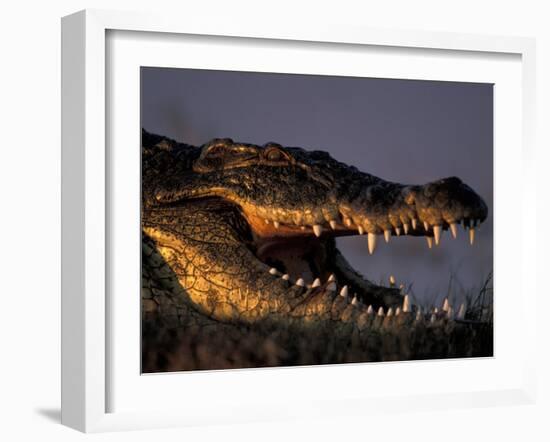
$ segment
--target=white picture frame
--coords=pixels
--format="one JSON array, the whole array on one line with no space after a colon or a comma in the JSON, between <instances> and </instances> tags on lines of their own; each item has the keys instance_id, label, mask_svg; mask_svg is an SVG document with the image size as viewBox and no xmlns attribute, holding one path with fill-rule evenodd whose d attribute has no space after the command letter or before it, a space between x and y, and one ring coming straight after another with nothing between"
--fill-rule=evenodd
<instances>
[{"instance_id":1,"label":"white picture frame","mask_svg":"<svg viewBox=\"0 0 550 442\"><path fill-rule=\"evenodd\" d=\"M149 410L113 411L109 403L109 394L114 387L110 373L113 357L109 334L113 319L107 294L110 230L106 228L109 217L109 162L106 123L108 117L107 100L110 77L106 76L109 53L106 40L109 32L151 32L174 36L216 36L222 38L285 41L287 45L300 42L377 47L382 51L386 48L421 49L458 53L470 53L479 58L493 54L510 54L521 58L521 83L519 120L515 122L522 141L514 153L522 162L523 188L517 190L522 206L522 220L535 217L535 194L521 189L535 188L535 177L530 173L534 155L533 133L535 85L535 48L533 40L526 38L352 28L341 26L302 26L298 28L283 24L273 27L260 23L237 26L235 22L227 23L202 20L186 20L184 24L180 18L107 11L87 10L62 18L62 350L62 423L85 432L192 425L225 422L239 422L343 414L365 414L374 410L395 411L416 408L446 408L533 402L535 393L534 338L536 323L526 320L527 306L535 304L534 267L527 266L526 255L535 256L535 239L521 232L516 246L522 265L516 282L522 293L517 305L520 312L521 334L527 344L518 356L522 374L508 384L484 389L478 386L470 391L431 391L424 395L412 390L393 391L375 398L360 390L352 397L336 391L324 397L313 397L307 401L308 406L275 403L256 407L251 399L244 398L232 402L232 409L224 408L227 403L210 403L208 412L198 404L194 407L153 407ZM252 390L274 376L289 378L303 369L256 370L247 380ZM200 384L200 380L242 382L243 370L225 374L217 372L203 373L192 378L192 382ZM324 376L337 376L345 371L345 377L358 375L364 364L355 364L351 367L325 367ZM404 369L413 371L416 363L409 363ZM171 381L166 376L161 382L169 386ZM454 369L463 369L459 361Z\"/></svg>"}]
</instances>

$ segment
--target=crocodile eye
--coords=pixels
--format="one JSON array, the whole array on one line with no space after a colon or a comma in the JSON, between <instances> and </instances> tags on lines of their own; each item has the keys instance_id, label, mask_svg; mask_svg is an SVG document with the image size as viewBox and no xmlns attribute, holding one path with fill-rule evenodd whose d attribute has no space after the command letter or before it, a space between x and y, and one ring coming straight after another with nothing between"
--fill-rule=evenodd
<instances>
[{"instance_id":1,"label":"crocodile eye","mask_svg":"<svg viewBox=\"0 0 550 442\"><path fill-rule=\"evenodd\" d=\"M269 161L275 161L273 162L285 160L285 158L284 154L278 149L272 149L267 152L266 157Z\"/></svg>"}]
</instances>

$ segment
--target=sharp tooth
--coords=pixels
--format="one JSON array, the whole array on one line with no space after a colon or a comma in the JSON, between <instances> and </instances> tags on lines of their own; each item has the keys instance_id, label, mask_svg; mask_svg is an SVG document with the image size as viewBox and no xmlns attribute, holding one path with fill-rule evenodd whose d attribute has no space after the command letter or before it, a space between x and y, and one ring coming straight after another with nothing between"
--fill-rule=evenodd
<instances>
[{"instance_id":1,"label":"sharp tooth","mask_svg":"<svg viewBox=\"0 0 550 442\"><path fill-rule=\"evenodd\" d=\"M374 313L373 310L372 305L369 305L367 309L367 314L372 315Z\"/></svg>"},{"instance_id":2,"label":"sharp tooth","mask_svg":"<svg viewBox=\"0 0 550 442\"><path fill-rule=\"evenodd\" d=\"M326 290L331 292L336 291L336 284L333 280L332 282L330 282L327 286Z\"/></svg>"},{"instance_id":3,"label":"sharp tooth","mask_svg":"<svg viewBox=\"0 0 550 442\"><path fill-rule=\"evenodd\" d=\"M394 286L396 282L395 277L392 275L390 275L389 278L390 285Z\"/></svg>"},{"instance_id":4,"label":"sharp tooth","mask_svg":"<svg viewBox=\"0 0 550 442\"><path fill-rule=\"evenodd\" d=\"M448 319L452 319L453 315L453 308L451 307L450 306L447 312L447 317Z\"/></svg>"},{"instance_id":5,"label":"sharp tooth","mask_svg":"<svg viewBox=\"0 0 550 442\"><path fill-rule=\"evenodd\" d=\"M314 234L318 237L320 237L322 233L322 226L318 224L316 225L314 225L313 228Z\"/></svg>"},{"instance_id":6,"label":"sharp tooth","mask_svg":"<svg viewBox=\"0 0 550 442\"><path fill-rule=\"evenodd\" d=\"M321 282L319 278L317 278L313 281L312 288L314 288L319 287L321 284Z\"/></svg>"},{"instance_id":7,"label":"sharp tooth","mask_svg":"<svg viewBox=\"0 0 550 442\"><path fill-rule=\"evenodd\" d=\"M413 218L411 221L411 223L413 230L416 230L417 226L417 219Z\"/></svg>"},{"instance_id":8,"label":"sharp tooth","mask_svg":"<svg viewBox=\"0 0 550 442\"><path fill-rule=\"evenodd\" d=\"M335 275L333 274L331 274L327 280L327 282L331 282L336 281Z\"/></svg>"},{"instance_id":9,"label":"sharp tooth","mask_svg":"<svg viewBox=\"0 0 550 442\"><path fill-rule=\"evenodd\" d=\"M348 286L346 285L343 287L342 288L340 292L340 296L345 297L349 296L348 295Z\"/></svg>"},{"instance_id":10,"label":"sharp tooth","mask_svg":"<svg viewBox=\"0 0 550 442\"><path fill-rule=\"evenodd\" d=\"M399 316L401 312L401 308L399 307L397 307L395 313L396 316Z\"/></svg>"},{"instance_id":11,"label":"sharp tooth","mask_svg":"<svg viewBox=\"0 0 550 442\"><path fill-rule=\"evenodd\" d=\"M368 232L368 246L369 254L373 254L376 247L376 234Z\"/></svg>"},{"instance_id":12,"label":"sharp tooth","mask_svg":"<svg viewBox=\"0 0 550 442\"><path fill-rule=\"evenodd\" d=\"M391 306L388 310L387 315L387 317L389 317L393 316L393 309Z\"/></svg>"},{"instance_id":13,"label":"sharp tooth","mask_svg":"<svg viewBox=\"0 0 550 442\"><path fill-rule=\"evenodd\" d=\"M358 305L359 303L359 301L356 294L354 294L351 304L354 305Z\"/></svg>"},{"instance_id":14,"label":"sharp tooth","mask_svg":"<svg viewBox=\"0 0 550 442\"><path fill-rule=\"evenodd\" d=\"M403 223L403 229L405 234L408 234L409 228L409 224L405 223L404 225Z\"/></svg>"},{"instance_id":15,"label":"sharp tooth","mask_svg":"<svg viewBox=\"0 0 550 442\"><path fill-rule=\"evenodd\" d=\"M446 312L449 310L450 306L448 299L449 298L445 298L442 306L442 310Z\"/></svg>"},{"instance_id":16,"label":"sharp tooth","mask_svg":"<svg viewBox=\"0 0 550 442\"><path fill-rule=\"evenodd\" d=\"M290 277L289 278L289 274L284 274L282 277L282 279L288 281Z\"/></svg>"},{"instance_id":17,"label":"sharp tooth","mask_svg":"<svg viewBox=\"0 0 550 442\"><path fill-rule=\"evenodd\" d=\"M400 227L395 227L396 236L400 236L401 232L401 231Z\"/></svg>"},{"instance_id":18,"label":"sharp tooth","mask_svg":"<svg viewBox=\"0 0 550 442\"><path fill-rule=\"evenodd\" d=\"M279 222L278 221L274 221L273 223L276 228L279 228L280 226Z\"/></svg>"},{"instance_id":19,"label":"sharp tooth","mask_svg":"<svg viewBox=\"0 0 550 442\"><path fill-rule=\"evenodd\" d=\"M405 295L404 297L403 304L403 309L402 307L403 312L409 312L410 310L410 300L409 295Z\"/></svg>"},{"instance_id":20,"label":"sharp tooth","mask_svg":"<svg viewBox=\"0 0 550 442\"><path fill-rule=\"evenodd\" d=\"M433 246L433 238L431 237L426 237L427 243L429 248L431 249Z\"/></svg>"},{"instance_id":21,"label":"sharp tooth","mask_svg":"<svg viewBox=\"0 0 550 442\"><path fill-rule=\"evenodd\" d=\"M384 230L384 238L387 244L388 243L389 243L391 236L391 232L388 228L388 230Z\"/></svg>"},{"instance_id":22,"label":"sharp tooth","mask_svg":"<svg viewBox=\"0 0 550 442\"><path fill-rule=\"evenodd\" d=\"M334 220L330 220L329 222L331 229L335 230L337 226L337 222Z\"/></svg>"},{"instance_id":23,"label":"sharp tooth","mask_svg":"<svg viewBox=\"0 0 550 442\"><path fill-rule=\"evenodd\" d=\"M271 222L267 219L264 220L266 224L269 224Z\"/></svg>"},{"instance_id":24,"label":"sharp tooth","mask_svg":"<svg viewBox=\"0 0 550 442\"><path fill-rule=\"evenodd\" d=\"M358 227L358 231L360 235L363 235L364 234L364 230L362 226L359 225Z\"/></svg>"},{"instance_id":25,"label":"sharp tooth","mask_svg":"<svg viewBox=\"0 0 550 442\"><path fill-rule=\"evenodd\" d=\"M424 222L424 227L426 231L429 231L429 225L425 220Z\"/></svg>"},{"instance_id":26,"label":"sharp tooth","mask_svg":"<svg viewBox=\"0 0 550 442\"><path fill-rule=\"evenodd\" d=\"M457 314L457 319L463 320L464 319L466 310L465 305L463 302L460 306L459 310Z\"/></svg>"},{"instance_id":27,"label":"sharp tooth","mask_svg":"<svg viewBox=\"0 0 550 442\"><path fill-rule=\"evenodd\" d=\"M273 275L277 275L279 273L277 269L275 268L271 268L269 271L270 274Z\"/></svg>"},{"instance_id":28,"label":"sharp tooth","mask_svg":"<svg viewBox=\"0 0 550 442\"><path fill-rule=\"evenodd\" d=\"M383 307L379 307L377 314L379 316L384 316L384 311Z\"/></svg>"},{"instance_id":29,"label":"sharp tooth","mask_svg":"<svg viewBox=\"0 0 550 442\"><path fill-rule=\"evenodd\" d=\"M442 228L440 225L435 225L434 227L433 225L433 230L435 242L436 245L439 245L440 240L441 236Z\"/></svg>"},{"instance_id":30,"label":"sharp tooth","mask_svg":"<svg viewBox=\"0 0 550 442\"><path fill-rule=\"evenodd\" d=\"M433 313L436 314L440 311L439 310L436 306L433 310Z\"/></svg>"},{"instance_id":31,"label":"sharp tooth","mask_svg":"<svg viewBox=\"0 0 550 442\"><path fill-rule=\"evenodd\" d=\"M304 282L303 278L299 278L296 282L295 284L298 286L304 287L305 286L305 282Z\"/></svg>"},{"instance_id":32,"label":"sharp tooth","mask_svg":"<svg viewBox=\"0 0 550 442\"><path fill-rule=\"evenodd\" d=\"M430 318L430 322L433 323L436 321L436 315L434 314L432 314Z\"/></svg>"},{"instance_id":33,"label":"sharp tooth","mask_svg":"<svg viewBox=\"0 0 550 442\"><path fill-rule=\"evenodd\" d=\"M352 221L351 219L346 217L345 219L344 217L344 224L348 227L350 227L352 225Z\"/></svg>"},{"instance_id":34,"label":"sharp tooth","mask_svg":"<svg viewBox=\"0 0 550 442\"><path fill-rule=\"evenodd\" d=\"M454 239L458 238L457 237L457 224L455 223L451 223L450 226L451 233Z\"/></svg>"},{"instance_id":35,"label":"sharp tooth","mask_svg":"<svg viewBox=\"0 0 550 442\"><path fill-rule=\"evenodd\" d=\"M469 231L469 240L471 245L473 245L475 237L475 228L471 227Z\"/></svg>"},{"instance_id":36,"label":"sharp tooth","mask_svg":"<svg viewBox=\"0 0 550 442\"><path fill-rule=\"evenodd\" d=\"M419 311L417 311L415 319L416 321L420 321L422 318L422 313L419 309Z\"/></svg>"}]
</instances>

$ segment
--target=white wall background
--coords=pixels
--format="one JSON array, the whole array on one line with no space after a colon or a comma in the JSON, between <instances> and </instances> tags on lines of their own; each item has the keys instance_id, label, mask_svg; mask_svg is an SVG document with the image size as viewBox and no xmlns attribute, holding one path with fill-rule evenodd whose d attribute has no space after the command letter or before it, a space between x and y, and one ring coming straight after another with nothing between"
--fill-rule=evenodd
<instances>
[{"instance_id":1,"label":"white wall background","mask_svg":"<svg viewBox=\"0 0 550 442\"><path fill-rule=\"evenodd\" d=\"M82 440L85 436L59 425L60 291L60 17L86 7L131 10L165 10L181 15L182 21L192 20L192 15L246 16L251 20L283 21L289 17L295 20L346 23L385 28L401 28L531 36L537 37L538 70L538 142L540 153L537 163L539 182L539 220L550 219L546 201L549 135L545 122L550 121L550 30L544 1L475 1L447 2L420 0L338 2L283 0L268 3L249 1L199 1L62 0L47 2L22 0L3 4L0 15L0 120L3 145L0 163L0 231L2 235L0 261L0 440ZM393 439L404 438L455 441L493 439L548 440L550 433L545 421L549 415L550 396L548 344L549 328L545 313L549 306L545 275L548 245L548 237L538 224L539 305L533 307L533 316L539 316L540 354L539 404L532 406L433 412L414 412L404 415L382 415L360 421L340 419L320 422L295 422L152 432L106 434L93 436L95 440L225 440L292 440Z\"/></svg>"}]
</instances>

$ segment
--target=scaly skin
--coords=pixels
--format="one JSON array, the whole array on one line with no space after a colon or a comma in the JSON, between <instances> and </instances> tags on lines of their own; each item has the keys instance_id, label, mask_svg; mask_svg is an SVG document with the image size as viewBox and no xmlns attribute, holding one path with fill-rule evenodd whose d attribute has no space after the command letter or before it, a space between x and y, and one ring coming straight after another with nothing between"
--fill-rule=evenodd
<instances>
[{"instance_id":1,"label":"scaly skin","mask_svg":"<svg viewBox=\"0 0 550 442\"><path fill-rule=\"evenodd\" d=\"M198 149L143 131L142 138L143 319L144 371L157 371L411 359L492 355L492 326L464 320L463 311L457 321L449 311L426 316L408 303L397 289L376 286L354 271L335 246L334 236L368 234L369 247L374 248L377 235L423 235L438 240L441 233L462 221L472 226L486 219L488 209L482 199L456 177L421 186L411 186L385 181L338 162L323 152L309 152L299 148L284 148L271 142L263 147L217 139Z\"/></svg>"}]
</instances>

